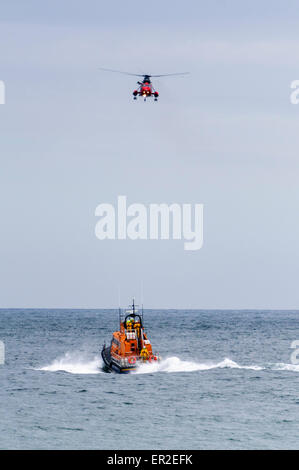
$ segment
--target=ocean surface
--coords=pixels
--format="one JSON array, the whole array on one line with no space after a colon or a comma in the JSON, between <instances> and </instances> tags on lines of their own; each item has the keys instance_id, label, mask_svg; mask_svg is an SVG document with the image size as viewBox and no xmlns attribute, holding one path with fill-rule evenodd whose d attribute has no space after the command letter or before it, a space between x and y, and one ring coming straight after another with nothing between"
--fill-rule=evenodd
<instances>
[{"instance_id":1,"label":"ocean surface","mask_svg":"<svg viewBox=\"0 0 299 470\"><path fill-rule=\"evenodd\" d=\"M142 367L135 373L124 375L103 373L100 350L104 341L109 342L113 331L119 326L117 312L113 310L42 310L1 309L0 314L0 338L6 345L5 365L0 365L0 449L299 449L299 365L292 363L292 342L299 339L299 311L217 311L145 310L145 326L154 350L162 355L161 363Z\"/></svg>"}]
</instances>

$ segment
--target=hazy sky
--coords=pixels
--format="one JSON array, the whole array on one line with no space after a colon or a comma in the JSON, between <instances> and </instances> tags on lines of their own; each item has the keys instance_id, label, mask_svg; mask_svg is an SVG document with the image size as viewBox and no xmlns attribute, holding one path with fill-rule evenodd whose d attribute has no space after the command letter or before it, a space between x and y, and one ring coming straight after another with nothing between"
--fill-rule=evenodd
<instances>
[{"instance_id":1,"label":"hazy sky","mask_svg":"<svg viewBox=\"0 0 299 470\"><path fill-rule=\"evenodd\" d=\"M298 274L299 266L299 134L298 130L299 106L290 104L290 83L299 77L298 1L266 1L195 1L107 2L97 0L48 2L12 0L0 4L0 79L6 83L6 104L0 106L1 209L0 280L0 307L117 307L119 285L123 305L134 295L139 298L141 280L143 284L145 307L153 308L299 308ZM184 252L183 241L98 241L94 232L97 219L94 214L97 205L104 202L115 204L118 195L126 195L129 203L204 203L204 245L200 251ZM136 77L100 72L99 66L152 74L191 71L189 76L158 79L153 83L160 93L159 103L132 100Z\"/></svg>"}]
</instances>

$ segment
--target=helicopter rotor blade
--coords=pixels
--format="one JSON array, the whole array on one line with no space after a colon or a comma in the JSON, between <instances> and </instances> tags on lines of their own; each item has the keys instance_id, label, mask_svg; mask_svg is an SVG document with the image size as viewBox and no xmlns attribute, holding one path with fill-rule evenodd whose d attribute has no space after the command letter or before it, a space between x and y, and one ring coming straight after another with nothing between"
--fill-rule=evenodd
<instances>
[{"instance_id":1,"label":"helicopter rotor blade","mask_svg":"<svg viewBox=\"0 0 299 470\"><path fill-rule=\"evenodd\" d=\"M155 75L150 75L150 77L161 77L170 76L185 75L191 73L189 72L183 72L181 73L173 73L169 74Z\"/></svg>"},{"instance_id":2,"label":"helicopter rotor blade","mask_svg":"<svg viewBox=\"0 0 299 470\"><path fill-rule=\"evenodd\" d=\"M103 68L99 68L99 70L101 70L115 73L119 73L133 76L144 77L152 77L156 78L159 77L172 76L185 75L190 73L191 72L174 73L157 75L145 74L139 74L131 73L123 71L111 69Z\"/></svg>"},{"instance_id":3,"label":"helicopter rotor blade","mask_svg":"<svg viewBox=\"0 0 299 470\"><path fill-rule=\"evenodd\" d=\"M126 72L118 70L109 69L105 68L99 68L99 70L101 70L111 72L124 74L134 76L144 77L146 75L142 74L138 74Z\"/></svg>"}]
</instances>

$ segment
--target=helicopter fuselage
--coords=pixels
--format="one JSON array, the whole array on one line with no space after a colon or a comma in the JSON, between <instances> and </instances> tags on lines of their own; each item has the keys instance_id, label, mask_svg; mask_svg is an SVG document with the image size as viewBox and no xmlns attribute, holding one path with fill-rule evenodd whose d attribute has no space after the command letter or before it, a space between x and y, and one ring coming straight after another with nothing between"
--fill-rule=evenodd
<instances>
[{"instance_id":1,"label":"helicopter fuselage","mask_svg":"<svg viewBox=\"0 0 299 470\"><path fill-rule=\"evenodd\" d=\"M126 72L118 70L109 69L101 68L103 71L119 73L127 75L131 75L140 77L144 77L143 78L142 82L138 80L137 84L139 85L138 89L133 91L133 97L136 101L138 96L145 98L144 99L145 102L148 97L154 97L154 101L158 101L159 94L153 87L151 80L152 77L165 77L177 75L185 75L190 72L175 73L165 74L154 75L146 74L139 74Z\"/></svg>"},{"instance_id":2,"label":"helicopter fuselage","mask_svg":"<svg viewBox=\"0 0 299 470\"><path fill-rule=\"evenodd\" d=\"M147 97L155 96L154 97L155 101L157 101L159 94L158 92L154 90L151 82L149 78L145 77L143 81L141 82L137 82L138 85L140 85L138 89L133 91L133 96L136 100L138 95L139 96L143 97L145 102Z\"/></svg>"}]
</instances>

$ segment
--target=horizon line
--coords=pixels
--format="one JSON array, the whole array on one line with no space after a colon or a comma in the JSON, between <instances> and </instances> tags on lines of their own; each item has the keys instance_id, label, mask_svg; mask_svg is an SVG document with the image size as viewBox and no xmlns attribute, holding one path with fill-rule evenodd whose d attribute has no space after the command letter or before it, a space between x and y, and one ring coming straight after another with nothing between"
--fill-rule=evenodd
<instances>
[{"instance_id":1,"label":"horizon line","mask_svg":"<svg viewBox=\"0 0 299 470\"><path fill-rule=\"evenodd\" d=\"M182 307L146 307L148 308L143 307L143 310L185 310L190 311L194 310L203 311L213 311L217 310L222 311L281 311L299 311L299 306L295 308L287 307L282 308L274 307L276 308L266 307L262 308L254 307L244 307L240 308L236 307L227 307L223 308L217 307L210 307L206 308L202 307L190 307L186 308ZM130 306L120 307L115 307L0 307L0 311L3 310L113 310L126 309ZM142 306L138 308L139 310Z\"/></svg>"}]
</instances>

